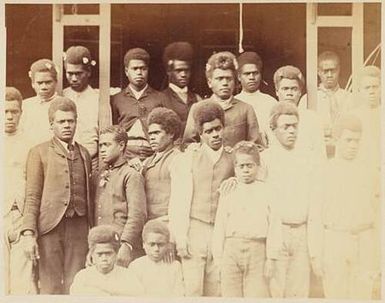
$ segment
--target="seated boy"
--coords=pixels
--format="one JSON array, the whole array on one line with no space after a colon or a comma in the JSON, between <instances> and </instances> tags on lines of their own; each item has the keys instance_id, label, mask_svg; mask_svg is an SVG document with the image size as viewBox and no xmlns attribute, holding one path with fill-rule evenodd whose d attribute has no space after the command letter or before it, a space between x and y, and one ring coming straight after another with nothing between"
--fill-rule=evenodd
<instances>
[{"instance_id":1,"label":"seated boy","mask_svg":"<svg viewBox=\"0 0 385 303\"><path fill-rule=\"evenodd\" d=\"M184 296L184 291L182 271L180 262L175 260L171 263L164 261L165 254L168 252L168 247L170 235L167 225L163 222L159 221L150 221L145 224L142 234L143 240L143 245L146 255L135 260L129 265L129 270L131 270L142 285L145 296L168 297L179 297Z\"/></svg>"},{"instance_id":2,"label":"seated boy","mask_svg":"<svg viewBox=\"0 0 385 303\"><path fill-rule=\"evenodd\" d=\"M75 295L115 295L138 296L143 294L143 289L135 277L128 269L115 264L120 244L120 239L119 235L111 225L101 225L91 229L88 236L88 243L92 260L92 265L79 271L76 275L70 290L70 294Z\"/></svg>"},{"instance_id":3,"label":"seated boy","mask_svg":"<svg viewBox=\"0 0 385 303\"><path fill-rule=\"evenodd\" d=\"M226 194L221 193L214 228L212 249L215 264L220 267L221 277L221 291L223 297L269 297L268 279L271 275L274 268L274 261L277 257L281 244L281 227L280 220L270 205L269 190L266 183L257 180L257 175L260 163L258 148L253 142L241 141L235 145L233 152L234 168L238 185L234 190Z\"/></svg>"}]
</instances>

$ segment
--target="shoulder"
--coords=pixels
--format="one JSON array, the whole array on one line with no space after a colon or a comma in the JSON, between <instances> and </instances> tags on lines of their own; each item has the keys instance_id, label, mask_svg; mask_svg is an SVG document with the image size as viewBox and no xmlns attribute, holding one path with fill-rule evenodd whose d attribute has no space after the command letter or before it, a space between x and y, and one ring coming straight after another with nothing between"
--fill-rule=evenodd
<instances>
[{"instance_id":1,"label":"shoulder","mask_svg":"<svg viewBox=\"0 0 385 303\"><path fill-rule=\"evenodd\" d=\"M147 256L143 256L136 259L131 262L128 268L130 270L132 270L136 272L139 268L139 271L147 262Z\"/></svg>"},{"instance_id":2,"label":"shoulder","mask_svg":"<svg viewBox=\"0 0 385 303\"><path fill-rule=\"evenodd\" d=\"M261 92L261 94L263 97L265 102L270 103L268 104L274 105L278 103L278 102L275 98L268 94L264 93Z\"/></svg>"},{"instance_id":3,"label":"shoulder","mask_svg":"<svg viewBox=\"0 0 385 303\"><path fill-rule=\"evenodd\" d=\"M236 98L233 98L232 101L233 107L243 111L249 112L249 111L254 113L254 111L253 107L249 104Z\"/></svg>"},{"instance_id":4,"label":"shoulder","mask_svg":"<svg viewBox=\"0 0 385 303\"><path fill-rule=\"evenodd\" d=\"M111 102L113 103L117 102L122 99L123 99L127 96L126 92L126 88L123 88L121 91L111 96Z\"/></svg>"}]
</instances>

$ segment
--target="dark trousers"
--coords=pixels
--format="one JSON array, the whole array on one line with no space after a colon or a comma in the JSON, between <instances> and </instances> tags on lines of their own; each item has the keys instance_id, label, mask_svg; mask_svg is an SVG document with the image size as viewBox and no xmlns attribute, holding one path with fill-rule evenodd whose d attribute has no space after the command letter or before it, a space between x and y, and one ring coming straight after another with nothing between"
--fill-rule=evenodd
<instances>
[{"instance_id":1,"label":"dark trousers","mask_svg":"<svg viewBox=\"0 0 385 303\"><path fill-rule=\"evenodd\" d=\"M86 216L75 216L71 218L63 217L59 224L52 230L38 238L38 242L40 258L39 263L40 294L69 294L69 289L76 273L85 266L85 262L88 249L87 237L88 235L88 225Z\"/></svg>"}]
</instances>

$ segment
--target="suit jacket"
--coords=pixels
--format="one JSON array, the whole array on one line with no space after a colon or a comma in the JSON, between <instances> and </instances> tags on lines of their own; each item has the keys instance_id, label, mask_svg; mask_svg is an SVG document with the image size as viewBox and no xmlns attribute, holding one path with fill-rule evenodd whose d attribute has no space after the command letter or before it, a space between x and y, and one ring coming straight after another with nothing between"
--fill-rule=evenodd
<instances>
[{"instance_id":1,"label":"suit jacket","mask_svg":"<svg viewBox=\"0 0 385 303\"><path fill-rule=\"evenodd\" d=\"M27 230L32 230L35 234L42 235L47 233L57 226L63 217L70 202L70 181L69 168L66 154L58 139L52 138L51 140L40 144L31 149L28 156L27 165L26 199L25 203L24 216L22 231ZM93 227L93 204L90 197L90 183L89 179L91 172L91 160L88 151L81 145L74 143L78 145L83 162L86 176L87 204L87 213L89 226Z\"/></svg>"},{"instance_id":2,"label":"suit jacket","mask_svg":"<svg viewBox=\"0 0 385 303\"><path fill-rule=\"evenodd\" d=\"M183 102L176 92L175 92L169 87L162 91L162 92L166 97L164 106L167 108L172 110L176 112L180 118L182 122L182 125L180 137L182 137L183 133L191 106L195 103L201 100L201 98L196 94L188 90L187 95L187 103Z\"/></svg>"},{"instance_id":3,"label":"suit jacket","mask_svg":"<svg viewBox=\"0 0 385 303\"><path fill-rule=\"evenodd\" d=\"M231 104L224 110L225 114L225 126L223 134L223 145L233 147L238 142L244 140L251 141L260 144L261 140L257 118L253 109L250 105L232 97ZM188 117L183 137L183 143L199 142L199 135L195 126L194 118L193 118L197 103L194 103L191 108ZM215 100L213 96L208 99L203 100L199 102L204 102L207 100Z\"/></svg>"}]
</instances>

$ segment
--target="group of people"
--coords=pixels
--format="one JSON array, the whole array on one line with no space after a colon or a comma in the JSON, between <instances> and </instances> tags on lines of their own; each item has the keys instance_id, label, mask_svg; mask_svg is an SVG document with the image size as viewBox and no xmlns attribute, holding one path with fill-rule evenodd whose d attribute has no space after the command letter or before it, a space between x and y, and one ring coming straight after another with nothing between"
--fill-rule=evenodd
<instances>
[{"instance_id":1,"label":"group of people","mask_svg":"<svg viewBox=\"0 0 385 303\"><path fill-rule=\"evenodd\" d=\"M56 91L57 71L52 60L42 59L32 63L29 74L36 96L25 100L15 87L6 87L5 106L5 226L7 289L8 294L36 294L115 295L169 297L192 296L256 297L308 297L311 286L311 273L322 281L325 298L371 299L380 279L379 196L380 140L380 70L374 66L364 66L359 78L357 100L339 86L340 61L337 55L330 51L320 54L318 62L319 87L316 110L308 110L304 76L296 66L282 66L273 75L277 99L260 91L263 71L262 59L254 52L245 52L237 56L228 51L214 53L207 61L205 73L212 96L204 100L188 88L195 53L188 42L173 42L164 49L163 59L169 82L168 87L160 92L147 85L150 57L146 50L139 48L129 49L124 57L124 67L129 85L111 97L112 125L101 129L98 125L99 105L98 92L88 84L95 63L88 49L82 46L70 46L63 58L68 86L61 97ZM237 80L243 89L235 96Z\"/></svg>"}]
</instances>

